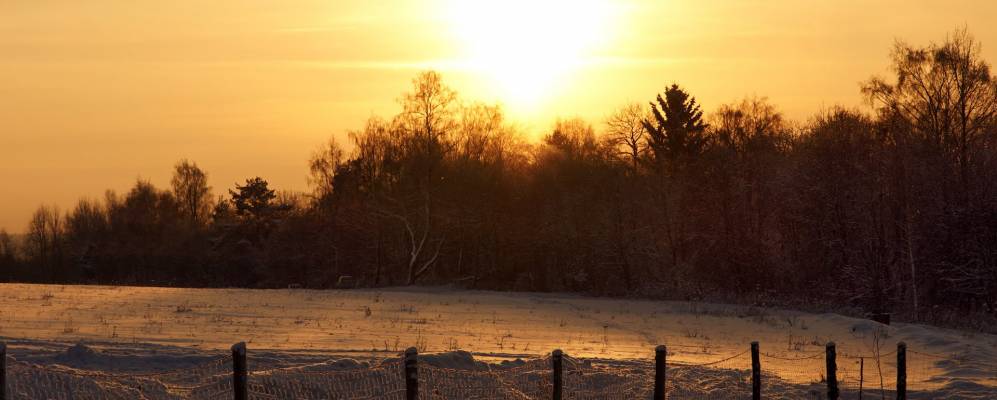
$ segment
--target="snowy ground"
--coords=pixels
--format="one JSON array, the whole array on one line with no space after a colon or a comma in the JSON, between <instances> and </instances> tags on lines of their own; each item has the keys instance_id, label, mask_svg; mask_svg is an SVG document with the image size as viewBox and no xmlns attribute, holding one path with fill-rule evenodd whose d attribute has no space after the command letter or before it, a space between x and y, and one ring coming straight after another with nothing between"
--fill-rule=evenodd
<instances>
[{"instance_id":1,"label":"snowy ground","mask_svg":"<svg viewBox=\"0 0 997 400\"><path fill-rule=\"evenodd\" d=\"M997 336L908 324L884 325L833 314L814 314L718 304L597 299L566 295L418 289L353 290L345 291L143 288L127 287L0 284L0 336L9 342L11 354L20 360L42 365L62 364L72 368L144 371L185 367L218 356L234 342L247 341L251 354L265 354L276 367L332 357L371 360L393 357L406 347L415 346L425 353L465 350L486 361L544 356L557 347L573 357L605 360L611 364L652 358L654 345L667 344L670 364L689 366L675 371L674 380L687 379L699 386L728 385L728 379L743 383L743 377L721 372L750 369L750 357L745 354L751 341L761 342L762 368L773 388L782 384L821 389L824 343L835 341L839 356L839 377L847 391L858 386L858 364L862 361L864 390L890 388L897 341L905 341L910 349L908 374L912 391L950 398L997 398ZM83 340L90 348L67 351L67 347ZM709 378L699 369L722 371Z\"/></svg>"}]
</instances>

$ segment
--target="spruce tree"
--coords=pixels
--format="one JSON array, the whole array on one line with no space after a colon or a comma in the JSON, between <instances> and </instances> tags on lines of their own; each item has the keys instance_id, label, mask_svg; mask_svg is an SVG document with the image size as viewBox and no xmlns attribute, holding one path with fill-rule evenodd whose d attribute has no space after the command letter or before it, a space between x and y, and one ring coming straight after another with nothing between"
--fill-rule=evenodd
<instances>
[{"instance_id":1,"label":"spruce tree","mask_svg":"<svg viewBox=\"0 0 997 400\"><path fill-rule=\"evenodd\" d=\"M652 150L655 164L659 169L667 166L670 171L674 171L680 159L692 158L700 155L704 148L707 140L706 131L707 126L703 121L703 112L695 99L677 85L673 84L664 92L664 96L658 95L656 101L651 103L652 119L645 119L642 124L648 133L649 146Z\"/></svg>"}]
</instances>

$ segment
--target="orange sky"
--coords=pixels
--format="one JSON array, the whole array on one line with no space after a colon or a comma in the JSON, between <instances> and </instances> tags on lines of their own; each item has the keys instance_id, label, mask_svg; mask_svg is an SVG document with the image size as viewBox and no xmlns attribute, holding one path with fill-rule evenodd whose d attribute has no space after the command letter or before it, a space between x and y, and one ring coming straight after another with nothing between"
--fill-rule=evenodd
<instances>
[{"instance_id":1,"label":"orange sky","mask_svg":"<svg viewBox=\"0 0 997 400\"><path fill-rule=\"evenodd\" d=\"M306 157L332 134L343 140L347 129L360 127L370 114L390 115L398 110L396 100L419 69L436 68L465 98L503 103L513 118L535 137L556 117L581 116L597 124L612 109L629 101L648 101L674 80L689 89L709 111L717 105L754 94L767 96L791 118L800 119L834 104L861 106L857 83L887 70L889 49L897 37L918 45L941 40L954 28L965 26L982 42L987 60L997 59L997 1L857 1L531 0L488 3L463 0L391 1L347 0L305 1L270 0L156 1L116 0L4 0L0 2L0 190L0 228L22 233L33 209L42 202L69 209L80 196L99 197L107 187L125 192L139 176L165 188L175 160L186 157L202 165L217 193L248 177L261 175L279 189L306 190Z\"/></svg>"}]
</instances>

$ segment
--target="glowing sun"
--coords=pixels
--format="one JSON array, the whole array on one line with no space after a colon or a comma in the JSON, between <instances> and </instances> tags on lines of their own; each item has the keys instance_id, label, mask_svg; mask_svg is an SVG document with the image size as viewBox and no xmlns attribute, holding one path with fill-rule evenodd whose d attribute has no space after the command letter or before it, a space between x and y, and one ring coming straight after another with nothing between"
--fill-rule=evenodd
<instances>
[{"instance_id":1,"label":"glowing sun","mask_svg":"<svg viewBox=\"0 0 997 400\"><path fill-rule=\"evenodd\" d=\"M613 12L610 0L526 0L484 1L452 0L448 8L450 24L463 49L464 57L463 61L468 69L480 75L501 92L503 97L518 106L532 107L555 91L557 86L569 82L570 76L592 56L599 46L605 43L612 27Z\"/></svg>"}]
</instances>

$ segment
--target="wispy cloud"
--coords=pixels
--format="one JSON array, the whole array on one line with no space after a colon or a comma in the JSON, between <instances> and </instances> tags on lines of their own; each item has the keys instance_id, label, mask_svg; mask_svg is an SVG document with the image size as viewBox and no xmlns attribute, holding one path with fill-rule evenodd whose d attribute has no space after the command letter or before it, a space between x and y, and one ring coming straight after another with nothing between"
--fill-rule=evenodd
<instances>
[{"instance_id":1,"label":"wispy cloud","mask_svg":"<svg viewBox=\"0 0 997 400\"><path fill-rule=\"evenodd\" d=\"M446 71L453 70L465 70L471 68L467 62L449 59L438 59L436 60L297 60L285 61L281 63L302 67L320 69L357 69L380 70L423 70L430 69Z\"/></svg>"}]
</instances>

